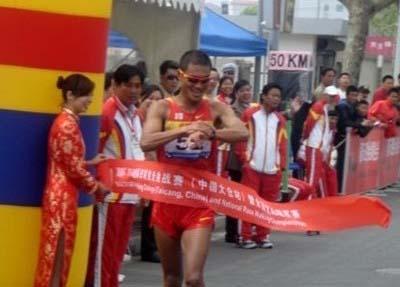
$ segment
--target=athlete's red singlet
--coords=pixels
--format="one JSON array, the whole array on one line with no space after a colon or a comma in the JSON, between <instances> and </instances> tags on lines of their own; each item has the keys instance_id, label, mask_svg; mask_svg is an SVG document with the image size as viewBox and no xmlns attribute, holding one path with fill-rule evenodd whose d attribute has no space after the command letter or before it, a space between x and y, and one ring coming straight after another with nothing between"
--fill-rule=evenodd
<instances>
[{"instance_id":1,"label":"athlete's red singlet","mask_svg":"<svg viewBox=\"0 0 400 287\"><path fill-rule=\"evenodd\" d=\"M155 202L152 214L152 224L163 230L172 237L178 238L184 230L209 226L214 224L214 212L210 209L186 207L175 205ZM170 142L158 148L157 153L159 162L177 165L184 167L194 167L216 173L217 149L217 144L215 140L204 140L200 148L194 149L189 148L186 137L181 137ZM197 121L204 121L212 124L213 120L210 102L206 99L202 100L197 110L193 112L186 112L179 106L173 98L168 98L169 110L168 116L165 122L164 130L167 131L191 124Z\"/></svg>"}]
</instances>

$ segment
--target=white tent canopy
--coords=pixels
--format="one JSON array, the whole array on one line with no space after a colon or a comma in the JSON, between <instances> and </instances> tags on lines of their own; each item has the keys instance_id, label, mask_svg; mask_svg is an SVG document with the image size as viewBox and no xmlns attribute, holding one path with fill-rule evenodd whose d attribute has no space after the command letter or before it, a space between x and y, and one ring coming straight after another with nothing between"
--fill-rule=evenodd
<instances>
[{"instance_id":1,"label":"white tent canopy","mask_svg":"<svg viewBox=\"0 0 400 287\"><path fill-rule=\"evenodd\" d=\"M137 2L140 1L144 3L148 3L152 4L153 3L157 3L161 7L172 7L179 10L184 10L188 11L193 10L197 12L198 12L203 8L204 4L204 0L203 1L199 0L133 0Z\"/></svg>"},{"instance_id":2,"label":"white tent canopy","mask_svg":"<svg viewBox=\"0 0 400 287\"><path fill-rule=\"evenodd\" d=\"M169 1L161 0L114 0L111 21L111 28L116 31L123 33L129 38L134 41L138 51L143 57L147 65L150 79L157 84L158 81L158 68L162 61L169 59L178 61L180 56L186 51L198 47L201 5L202 1L198 0L173 0Z\"/></svg>"}]
</instances>

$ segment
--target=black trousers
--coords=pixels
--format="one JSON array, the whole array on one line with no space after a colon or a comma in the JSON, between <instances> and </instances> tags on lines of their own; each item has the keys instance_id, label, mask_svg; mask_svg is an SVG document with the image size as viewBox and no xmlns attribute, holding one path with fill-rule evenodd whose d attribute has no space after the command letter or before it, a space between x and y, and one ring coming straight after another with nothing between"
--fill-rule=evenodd
<instances>
[{"instance_id":1,"label":"black trousers","mask_svg":"<svg viewBox=\"0 0 400 287\"><path fill-rule=\"evenodd\" d=\"M337 162L336 166L337 174L338 187L339 193L342 193L343 192L342 187L344 175L344 170L345 156L346 144L345 142L340 146L338 147L337 152L338 153L337 158Z\"/></svg>"},{"instance_id":2,"label":"black trousers","mask_svg":"<svg viewBox=\"0 0 400 287\"><path fill-rule=\"evenodd\" d=\"M150 223L152 208L152 202L150 202L149 206L143 208L142 214L141 233L141 251L140 249L142 259L148 259L152 257L153 255L157 250L157 248L153 228L150 227Z\"/></svg>"},{"instance_id":3,"label":"black trousers","mask_svg":"<svg viewBox=\"0 0 400 287\"><path fill-rule=\"evenodd\" d=\"M226 233L225 236L225 241L228 242L237 242L239 236L238 231L238 219L227 216L226 215L225 228ZM234 182L239 182L241 181L242 173L239 171L229 171L229 175Z\"/></svg>"}]
</instances>

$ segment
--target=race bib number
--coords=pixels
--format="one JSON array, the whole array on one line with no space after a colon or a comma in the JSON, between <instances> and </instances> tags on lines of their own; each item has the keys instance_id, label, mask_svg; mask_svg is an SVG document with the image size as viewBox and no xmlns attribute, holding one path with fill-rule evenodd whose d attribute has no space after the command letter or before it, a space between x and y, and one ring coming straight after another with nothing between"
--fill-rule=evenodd
<instances>
[{"instance_id":1,"label":"race bib number","mask_svg":"<svg viewBox=\"0 0 400 287\"><path fill-rule=\"evenodd\" d=\"M193 148L190 147L186 137L182 137L172 141L165 145L165 153L167 157L171 158L186 159L190 159L194 160L202 158L208 158L210 155L212 146L211 141L208 140L202 141L200 145Z\"/></svg>"}]
</instances>

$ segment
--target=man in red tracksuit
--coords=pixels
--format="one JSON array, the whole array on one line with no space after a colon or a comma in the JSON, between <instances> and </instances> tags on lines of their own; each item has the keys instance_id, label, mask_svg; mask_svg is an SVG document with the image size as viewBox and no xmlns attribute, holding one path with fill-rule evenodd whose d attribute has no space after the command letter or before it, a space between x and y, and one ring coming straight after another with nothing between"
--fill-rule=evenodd
<instances>
[{"instance_id":1,"label":"man in red tracksuit","mask_svg":"<svg viewBox=\"0 0 400 287\"><path fill-rule=\"evenodd\" d=\"M122 260L128 244L135 215L135 208L139 198L135 194L122 193L116 198L106 198L103 203L98 203L94 211L89 261L85 287L119 287L118 276ZM141 116L135 106L141 94L144 76L138 67L130 65L121 65L113 75L114 84L112 97L108 98L103 107L100 131L100 146L99 150L109 158L133 160L144 160L145 156L140 147L140 142L142 131Z\"/></svg>"},{"instance_id":2,"label":"man in red tracksuit","mask_svg":"<svg viewBox=\"0 0 400 287\"><path fill-rule=\"evenodd\" d=\"M373 104L370 108L368 112L368 118L376 123L380 127L384 128L384 134L385 138L390 138L396 136L396 125L399 121L399 113L397 107L400 97L400 92L398 87L390 89L388 98L385 100L378 101Z\"/></svg>"},{"instance_id":3,"label":"man in red tracksuit","mask_svg":"<svg viewBox=\"0 0 400 287\"><path fill-rule=\"evenodd\" d=\"M335 169L337 153L333 145L338 118L338 114L335 110L331 110L328 112L329 128L328 135L324 139L322 144L323 164L323 178L322 183L323 185L320 191L320 197L337 196L338 192L338 186L336 168Z\"/></svg>"},{"instance_id":4,"label":"man in red tracksuit","mask_svg":"<svg viewBox=\"0 0 400 287\"><path fill-rule=\"evenodd\" d=\"M324 197L325 195L326 184L325 180L326 174L324 167L324 157L322 149L324 144L325 143L329 142L329 138L331 134L331 130L329 125L328 110L334 110L339 100L339 91L333 86L328 86L324 91L320 99L311 107L304 125L303 136L303 141L305 145L305 158L306 178L306 182L310 184L317 192L317 197ZM319 234L319 231L308 231L307 234L310 235Z\"/></svg>"},{"instance_id":5,"label":"man in red tracksuit","mask_svg":"<svg viewBox=\"0 0 400 287\"><path fill-rule=\"evenodd\" d=\"M306 169L306 181L318 191L319 197L323 197L323 180L324 176L323 161L324 163L322 149L324 141L328 140L330 132L328 113L329 109L333 110L337 104L338 98L338 90L333 86L329 86L324 91L320 99L311 107L304 125L303 136L303 142L305 143L306 151L305 149L306 157L305 163Z\"/></svg>"},{"instance_id":6,"label":"man in red tracksuit","mask_svg":"<svg viewBox=\"0 0 400 287\"><path fill-rule=\"evenodd\" d=\"M255 107L251 107L242 114L242 119L246 124L250 133L250 137L247 144L240 144L237 151L238 157L244 164L242 170L242 178L241 183L252 188L265 200L274 202L278 200L280 192L280 187L282 176L282 170L286 167L287 137L285 127L286 122L283 117L277 110L281 101L281 95L282 91L280 86L275 84L269 84L264 87L262 96L263 104ZM253 225L247 222L242 222L240 230L241 242L241 247L247 249L252 249L258 246L261 248L271 248L274 246L269 239L270 229L260 226L256 226L256 233L254 237L252 231Z\"/></svg>"}]
</instances>

